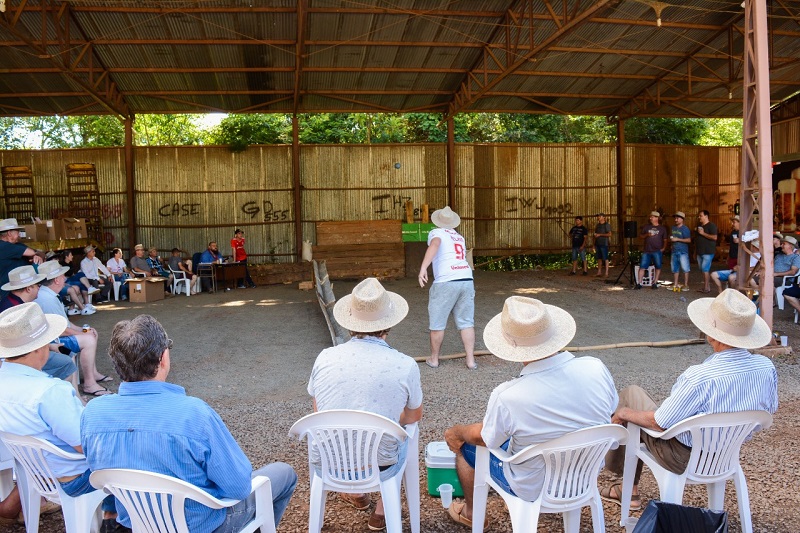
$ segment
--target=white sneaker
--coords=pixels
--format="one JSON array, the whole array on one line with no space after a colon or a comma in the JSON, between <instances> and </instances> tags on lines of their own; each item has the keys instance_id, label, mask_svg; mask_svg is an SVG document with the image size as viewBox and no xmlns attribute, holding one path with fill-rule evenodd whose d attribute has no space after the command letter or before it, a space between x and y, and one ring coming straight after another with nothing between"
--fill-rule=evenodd
<instances>
[{"instance_id":1,"label":"white sneaker","mask_svg":"<svg viewBox=\"0 0 800 533\"><path fill-rule=\"evenodd\" d=\"M87 291L88 294L91 295L95 294L101 291L99 290L101 289L94 287L90 287Z\"/></svg>"},{"instance_id":2,"label":"white sneaker","mask_svg":"<svg viewBox=\"0 0 800 533\"><path fill-rule=\"evenodd\" d=\"M81 312L79 309L75 308L70 308L67 313L69 315L77 315L81 313Z\"/></svg>"},{"instance_id":3,"label":"white sneaker","mask_svg":"<svg viewBox=\"0 0 800 533\"><path fill-rule=\"evenodd\" d=\"M82 315L90 315L96 313L96 309L93 307L86 306L81 312Z\"/></svg>"}]
</instances>

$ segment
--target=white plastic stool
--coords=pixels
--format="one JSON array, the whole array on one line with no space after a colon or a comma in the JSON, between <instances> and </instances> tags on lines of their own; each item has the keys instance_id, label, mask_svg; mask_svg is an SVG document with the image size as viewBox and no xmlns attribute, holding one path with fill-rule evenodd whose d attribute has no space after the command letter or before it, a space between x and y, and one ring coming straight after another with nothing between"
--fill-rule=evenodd
<instances>
[{"instance_id":1,"label":"white plastic stool","mask_svg":"<svg viewBox=\"0 0 800 533\"><path fill-rule=\"evenodd\" d=\"M655 267L651 265L646 270L642 279L641 284L643 286L652 286L655 278ZM634 271L634 276L638 284L638 279L640 268L639 266L635 266Z\"/></svg>"}]
</instances>

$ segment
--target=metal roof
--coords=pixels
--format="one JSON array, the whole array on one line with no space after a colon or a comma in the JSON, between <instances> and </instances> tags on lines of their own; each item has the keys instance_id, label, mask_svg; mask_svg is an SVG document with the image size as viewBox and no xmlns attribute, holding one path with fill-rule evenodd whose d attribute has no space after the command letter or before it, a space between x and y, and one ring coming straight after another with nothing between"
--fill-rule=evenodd
<instances>
[{"instance_id":1,"label":"metal roof","mask_svg":"<svg viewBox=\"0 0 800 533\"><path fill-rule=\"evenodd\" d=\"M613 116L742 117L743 36L744 14L741 0L457 0L5 0L5 12L0 14L0 112L1 116L96 114L239 112L311 113L316 112L508 112L584 114ZM800 1L774 0L769 8L771 100L775 104L800 91Z\"/></svg>"}]
</instances>

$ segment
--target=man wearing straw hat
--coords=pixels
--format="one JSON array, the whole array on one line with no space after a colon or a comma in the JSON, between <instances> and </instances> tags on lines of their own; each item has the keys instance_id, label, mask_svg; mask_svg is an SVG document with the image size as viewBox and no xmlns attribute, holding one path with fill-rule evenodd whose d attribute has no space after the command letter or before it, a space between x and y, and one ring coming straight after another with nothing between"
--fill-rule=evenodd
<instances>
[{"instance_id":1,"label":"man wearing straw hat","mask_svg":"<svg viewBox=\"0 0 800 533\"><path fill-rule=\"evenodd\" d=\"M23 244L18 242L20 235L20 231L23 227L19 226L15 218L0 220L0 285L4 284L8 282L8 273L16 267L31 263L38 264L42 263L43 259L32 249Z\"/></svg>"},{"instance_id":2,"label":"man wearing straw hat","mask_svg":"<svg viewBox=\"0 0 800 533\"><path fill-rule=\"evenodd\" d=\"M376 278L367 278L358 284L350 294L338 300L333 311L335 320L352 334L348 342L322 351L314 363L307 391L313 398L315 412L333 409L364 410L384 416L402 425L418 422L422 416L422 393L419 368L413 359L390 347L386 341L389 330L404 319L408 311L408 304L402 296L385 290ZM400 444L392 437L384 437L379 446L379 463L382 480L392 477L404 462L407 451L407 442ZM339 498L357 509L364 510L371 505L369 494L343 494ZM378 531L385 527L382 501L379 501L368 522L368 529Z\"/></svg>"},{"instance_id":3,"label":"man wearing straw hat","mask_svg":"<svg viewBox=\"0 0 800 533\"><path fill-rule=\"evenodd\" d=\"M38 305L29 301L0 313L0 357L5 358L0 370L0 431L25 436L32 436L43 439L68 452L82 452L80 437L81 417L84 407L71 385L61 380L53 379L42 371L50 353L48 345L67 327L66 317L50 314L44 314ZM48 455L47 460L65 493L73 497L95 491L89 483L90 472L86 460L66 460ZM116 515L113 495L103 501L104 519L113 519Z\"/></svg>"},{"instance_id":4,"label":"man wearing straw hat","mask_svg":"<svg viewBox=\"0 0 800 533\"><path fill-rule=\"evenodd\" d=\"M667 233L665 227L659 224L660 214L658 211L652 211L649 216L649 223L644 225L640 231L640 235L644 240L644 248L641 257L640 267L637 281L633 289L642 289L642 284L645 273L652 264L655 269L654 277L651 281L651 289L657 289L661 271L663 253L666 246Z\"/></svg>"},{"instance_id":5,"label":"man wearing straw hat","mask_svg":"<svg viewBox=\"0 0 800 533\"><path fill-rule=\"evenodd\" d=\"M58 315L67 319L67 324L58 337L58 343L62 344L72 352L80 354L80 364L83 371L83 383L80 390L83 394L90 396L102 396L110 392L98 383L111 382L113 377L103 375L98 372L95 365L98 332L92 327L81 327L69 322L62 303L58 298L58 293L64 285L66 280L64 275L69 267L62 267L57 260L44 262L39 268L39 273L45 275L45 279L41 281L41 287L35 301L45 313Z\"/></svg>"},{"instance_id":6,"label":"man wearing straw hat","mask_svg":"<svg viewBox=\"0 0 800 533\"><path fill-rule=\"evenodd\" d=\"M502 448L514 454L531 445L548 441L579 429L609 423L618 401L612 376L601 360L593 357L575 357L569 351L560 352L576 334L576 323L572 316L564 310L532 298L513 296L506 300L502 311L487 324L483 336L486 347L498 358L524 364L520 376L495 388L490 397L483 421L469 425L455 425L444 432L449 448L456 454L456 470L465 495L465 502L452 504L448 511L453 521L471 528L475 459L475 447ZM534 501L542 491L545 463L539 458L516 465L502 464L493 454L490 459L490 475L506 491L528 501Z\"/></svg>"},{"instance_id":7,"label":"man wearing straw hat","mask_svg":"<svg viewBox=\"0 0 800 533\"><path fill-rule=\"evenodd\" d=\"M0 312L15 306L34 301L38 295L41 281L45 278L45 274L39 274L32 265L26 265L14 269L8 274L9 282L2 286L2 290L9 292L0 301ZM49 357L41 371L56 378L66 380L76 372L77 368L71 357L58 351L60 345L51 343Z\"/></svg>"},{"instance_id":8,"label":"man wearing straw hat","mask_svg":"<svg viewBox=\"0 0 800 533\"><path fill-rule=\"evenodd\" d=\"M762 410L774 413L778 407L776 370L771 361L764 356L752 354L749 350L765 346L771 340L771 332L767 324L757 313L755 304L738 290L726 289L715 298L701 298L690 303L687 310L690 319L704 334L714 353L700 364L689 367L674 384L668 397L658 406L644 390L637 386L631 386L620 391L620 404L612 419L614 423L624 424L630 422L659 432L694 415L753 410ZM679 474L684 472L691 453L691 437L687 432L668 440L654 438L642 431L641 438L658 463L672 472ZM610 451L606 458L606 467L617 475L623 475L625 448L621 446L616 450ZM603 499L620 505L621 483L616 482L600 491ZM630 509L635 510L641 507L638 484L643 464L639 460L636 471Z\"/></svg>"},{"instance_id":9,"label":"man wearing straw hat","mask_svg":"<svg viewBox=\"0 0 800 533\"><path fill-rule=\"evenodd\" d=\"M474 300L475 294L472 270L466 258L467 250L464 237L454 230L460 223L460 216L447 207L437 210L431 215L431 220L437 227L428 234L428 248L423 259L418 276L419 286L424 287L428 280L427 270L429 265L433 265L434 281L430 289L428 306L431 353L425 364L436 369L439 365L439 356L448 319L451 313L464 345L466 366L472 370L478 369L474 357Z\"/></svg>"}]
</instances>

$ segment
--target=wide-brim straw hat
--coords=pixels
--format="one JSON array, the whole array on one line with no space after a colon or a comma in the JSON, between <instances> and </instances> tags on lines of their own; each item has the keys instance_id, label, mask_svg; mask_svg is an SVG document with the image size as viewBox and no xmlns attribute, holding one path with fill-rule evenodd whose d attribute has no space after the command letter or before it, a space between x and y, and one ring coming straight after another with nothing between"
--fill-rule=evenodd
<instances>
[{"instance_id":1,"label":"wide-brim straw hat","mask_svg":"<svg viewBox=\"0 0 800 533\"><path fill-rule=\"evenodd\" d=\"M781 240L781 242L786 242L790 244L795 248L798 248L798 242L796 238L792 236L786 235L788 236L784 236Z\"/></svg>"},{"instance_id":2,"label":"wide-brim straw hat","mask_svg":"<svg viewBox=\"0 0 800 533\"><path fill-rule=\"evenodd\" d=\"M137 250L145 250L145 247L141 244L136 244L134 248L135 252Z\"/></svg>"},{"instance_id":3,"label":"wide-brim straw hat","mask_svg":"<svg viewBox=\"0 0 800 533\"><path fill-rule=\"evenodd\" d=\"M62 266L57 260L51 260L43 263L39 265L38 270L39 274L44 274L47 280L52 280L56 278L60 275L65 274L70 268L66 266Z\"/></svg>"},{"instance_id":4,"label":"wide-brim straw hat","mask_svg":"<svg viewBox=\"0 0 800 533\"><path fill-rule=\"evenodd\" d=\"M567 345L576 334L576 324L574 318L566 311L556 306L545 304L539 300L520 296L513 296L506 299L502 312L491 319L485 328L483 334L484 344L490 352L501 359L517 362L529 362L545 358L556 353Z\"/></svg>"},{"instance_id":5,"label":"wide-brim straw hat","mask_svg":"<svg viewBox=\"0 0 800 533\"><path fill-rule=\"evenodd\" d=\"M769 343L772 335L769 326L757 313L756 305L743 294L733 289L726 289L715 298L703 298L693 301L688 305L687 312L690 319L702 332L724 344L735 347L747 349L753 349L763 347Z\"/></svg>"},{"instance_id":6,"label":"wide-brim straw hat","mask_svg":"<svg viewBox=\"0 0 800 533\"><path fill-rule=\"evenodd\" d=\"M376 332L390 328L402 321L408 313L408 305L405 299L398 294L386 290L376 278L367 278L355 286L351 294L343 297L336 302L333 312L335 320L344 328L350 331L363 333Z\"/></svg>"},{"instance_id":7,"label":"wide-brim straw hat","mask_svg":"<svg viewBox=\"0 0 800 533\"><path fill-rule=\"evenodd\" d=\"M660 218L661 216L661 214L657 211L652 211L649 216L650 217L655 217Z\"/></svg>"},{"instance_id":8,"label":"wide-brim straw hat","mask_svg":"<svg viewBox=\"0 0 800 533\"><path fill-rule=\"evenodd\" d=\"M84 253L87 254L93 250L96 250L96 247L91 244L88 244L84 249Z\"/></svg>"},{"instance_id":9,"label":"wide-brim straw hat","mask_svg":"<svg viewBox=\"0 0 800 533\"><path fill-rule=\"evenodd\" d=\"M5 232L13 230L20 230L24 227L19 225L17 219L13 218L5 219L0 221L0 232Z\"/></svg>"},{"instance_id":10,"label":"wide-brim straw hat","mask_svg":"<svg viewBox=\"0 0 800 533\"><path fill-rule=\"evenodd\" d=\"M437 227L447 229L455 229L460 223L460 216L452 210L449 206L445 206L444 208L434 211L431 216L431 220Z\"/></svg>"},{"instance_id":11,"label":"wide-brim straw hat","mask_svg":"<svg viewBox=\"0 0 800 533\"><path fill-rule=\"evenodd\" d=\"M24 355L50 343L57 338L64 332L67 326L67 319L59 315L43 313L40 306L34 302L28 302L8 309L0 314L0 357L9 358Z\"/></svg>"},{"instance_id":12,"label":"wide-brim straw hat","mask_svg":"<svg viewBox=\"0 0 800 533\"><path fill-rule=\"evenodd\" d=\"M684 212L680 211L676 211L673 215L673 217L679 217L685 220L686 217Z\"/></svg>"},{"instance_id":13,"label":"wide-brim straw hat","mask_svg":"<svg viewBox=\"0 0 800 533\"><path fill-rule=\"evenodd\" d=\"M29 265L25 265L12 269L8 274L9 281L0 288L4 291L8 292L24 288L38 283L45 279L45 275L37 272L33 266Z\"/></svg>"}]
</instances>

